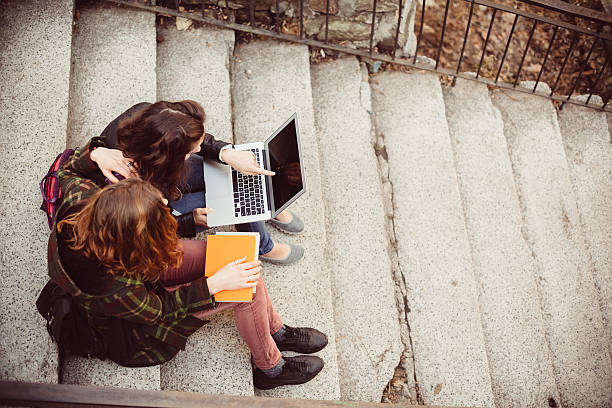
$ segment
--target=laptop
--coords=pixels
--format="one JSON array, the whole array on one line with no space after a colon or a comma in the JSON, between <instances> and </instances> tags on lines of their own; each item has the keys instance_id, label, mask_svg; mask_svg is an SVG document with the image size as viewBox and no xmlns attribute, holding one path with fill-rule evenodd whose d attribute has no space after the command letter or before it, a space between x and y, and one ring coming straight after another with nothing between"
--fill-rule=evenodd
<instances>
[{"instance_id":1,"label":"laptop","mask_svg":"<svg viewBox=\"0 0 612 408\"><path fill-rule=\"evenodd\" d=\"M204 177L206 188L206 207L215 209L207 217L207 225L212 227L262 221L273 218L286 208L305 192L304 173L297 118L297 113L295 113L284 123L264 142L249 143L233 146L237 150L252 151L261 167L275 172L275 176L253 175L245 175L226 165L204 159Z\"/></svg>"}]
</instances>

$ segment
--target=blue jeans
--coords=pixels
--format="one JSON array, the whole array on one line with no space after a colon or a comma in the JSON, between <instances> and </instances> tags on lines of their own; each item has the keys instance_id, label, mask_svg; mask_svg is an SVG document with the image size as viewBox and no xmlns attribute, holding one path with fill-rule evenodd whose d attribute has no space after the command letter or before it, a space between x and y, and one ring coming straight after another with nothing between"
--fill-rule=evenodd
<instances>
[{"instance_id":1,"label":"blue jeans","mask_svg":"<svg viewBox=\"0 0 612 408\"><path fill-rule=\"evenodd\" d=\"M186 161L187 171L187 175L186 179L179 187L182 193L181 199L170 203L171 207L182 214L187 213L196 208L206 208L205 195L205 188L203 170L203 157L194 154ZM274 244L267 229L264 221L240 224L235 225L237 231L242 232L258 232L260 235L260 244L259 253L262 255L270 252L273 248ZM198 233L207 229L200 226L195 226Z\"/></svg>"}]
</instances>

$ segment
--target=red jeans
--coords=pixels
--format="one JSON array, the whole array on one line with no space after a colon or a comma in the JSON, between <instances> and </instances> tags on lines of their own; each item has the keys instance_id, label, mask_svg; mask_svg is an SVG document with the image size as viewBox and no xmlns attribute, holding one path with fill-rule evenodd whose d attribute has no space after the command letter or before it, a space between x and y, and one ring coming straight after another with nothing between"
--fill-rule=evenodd
<instances>
[{"instance_id":1,"label":"red jeans","mask_svg":"<svg viewBox=\"0 0 612 408\"><path fill-rule=\"evenodd\" d=\"M255 365L261 369L270 369L280 362L281 355L271 335L280 329L283 325L282 321L273 307L263 280L259 278L257 282L256 291L251 302L227 302L219 303L215 309L199 312L193 315L199 319L233 307L235 321L238 331L252 353ZM182 265L178 268L173 268L161 274L161 282L168 288L189 283L204 276L204 271L206 247L206 242L194 240L180 240L184 252Z\"/></svg>"}]
</instances>

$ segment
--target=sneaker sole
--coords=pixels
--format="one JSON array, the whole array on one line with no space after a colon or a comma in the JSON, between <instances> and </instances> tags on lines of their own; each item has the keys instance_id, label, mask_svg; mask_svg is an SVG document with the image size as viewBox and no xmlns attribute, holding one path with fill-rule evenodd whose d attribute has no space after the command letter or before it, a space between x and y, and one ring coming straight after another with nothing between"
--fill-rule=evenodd
<instances>
[{"instance_id":1,"label":"sneaker sole","mask_svg":"<svg viewBox=\"0 0 612 408\"><path fill-rule=\"evenodd\" d=\"M254 384L254 387L261 390L267 390L276 388L280 386L291 385L298 385L306 383L310 381L318 375L322 370L324 366L322 366L320 370L315 373L310 377L306 379L301 379L289 382L286 382L282 384L273 385L265 386L259 386Z\"/></svg>"},{"instance_id":2,"label":"sneaker sole","mask_svg":"<svg viewBox=\"0 0 612 408\"><path fill-rule=\"evenodd\" d=\"M298 231L300 232L295 232L284 229L282 227L275 223L270 221L267 223L273 226L278 230L286 234L296 236L302 234L304 230Z\"/></svg>"}]
</instances>

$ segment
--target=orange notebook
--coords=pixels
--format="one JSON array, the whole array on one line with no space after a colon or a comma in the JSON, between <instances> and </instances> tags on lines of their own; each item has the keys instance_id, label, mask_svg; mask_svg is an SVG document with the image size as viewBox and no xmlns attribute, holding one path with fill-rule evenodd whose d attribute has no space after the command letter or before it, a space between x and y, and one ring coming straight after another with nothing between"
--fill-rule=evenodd
<instances>
[{"instance_id":1,"label":"orange notebook","mask_svg":"<svg viewBox=\"0 0 612 408\"><path fill-rule=\"evenodd\" d=\"M205 276L208 277L213 275L224 266L231 262L246 256L246 262L252 261L258 259L259 239L259 233L239 232L222 232L215 235L208 235L207 239L205 269ZM255 288L246 288L235 290L224 290L214 295L217 302L251 302Z\"/></svg>"}]
</instances>

